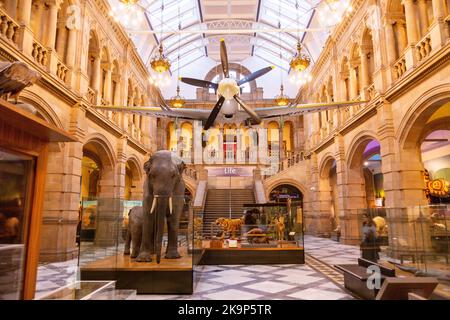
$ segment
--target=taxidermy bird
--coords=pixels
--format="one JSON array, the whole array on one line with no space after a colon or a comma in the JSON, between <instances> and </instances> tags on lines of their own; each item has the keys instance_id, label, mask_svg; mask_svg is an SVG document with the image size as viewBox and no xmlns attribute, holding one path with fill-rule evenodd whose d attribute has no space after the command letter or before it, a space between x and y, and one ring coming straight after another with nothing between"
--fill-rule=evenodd
<instances>
[{"instance_id":1,"label":"taxidermy bird","mask_svg":"<svg viewBox=\"0 0 450 320\"><path fill-rule=\"evenodd\" d=\"M0 95L7 99L9 98L15 100L15 103L17 103L18 98L23 89L37 82L41 77L39 73L35 71L30 69L27 64L18 61L12 62L4 62L0 62Z\"/></svg>"}]
</instances>

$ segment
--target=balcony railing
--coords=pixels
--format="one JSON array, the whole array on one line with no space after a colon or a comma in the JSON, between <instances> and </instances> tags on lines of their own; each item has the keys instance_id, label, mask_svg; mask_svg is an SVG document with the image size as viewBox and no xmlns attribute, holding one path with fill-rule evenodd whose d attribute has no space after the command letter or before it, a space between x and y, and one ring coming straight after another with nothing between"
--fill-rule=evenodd
<instances>
[{"instance_id":1,"label":"balcony railing","mask_svg":"<svg viewBox=\"0 0 450 320\"><path fill-rule=\"evenodd\" d=\"M16 45L18 44L18 37L19 33L20 25L16 22L10 17L1 9L0 10L0 35L12 43Z\"/></svg>"},{"instance_id":2,"label":"balcony railing","mask_svg":"<svg viewBox=\"0 0 450 320\"><path fill-rule=\"evenodd\" d=\"M47 49L39 42L36 40L34 40L33 43L32 56L34 59L36 63L43 67L47 67L47 63L49 58L49 53Z\"/></svg>"},{"instance_id":3,"label":"balcony railing","mask_svg":"<svg viewBox=\"0 0 450 320\"><path fill-rule=\"evenodd\" d=\"M278 171L268 170L266 172L263 176L263 180L267 179L302 162L304 159L304 155L303 151L297 151L296 152L292 152L289 156L279 163L278 167Z\"/></svg>"},{"instance_id":4,"label":"balcony railing","mask_svg":"<svg viewBox=\"0 0 450 320\"><path fill-rule=\"evenodd\" d=\"M59 59L58 58L56 73L57 77L65 83L67 84L69 81L68 76L69 70L67 66Z\"/></svg>"},{"instance_id":5,"label":"balcony railing","mask_svg":"<svg viewBox=\"0 0 450 320\"><path fill-rule=\"evenodd\" d=\"M96 98L97 94L95 90L89 87L86 95L86 100L87 98L88 102L94 105L96 104Z\"/></svg>"},{"instance_id":6,"label":"balcony railing","mask_svg":"<svg viewBox=\"0 0 450 320\"><path fill-rule=\"evenodd\" d=\"M394 75L395 79L397 79L401 78L406 71L407 70L406 61L405 57L403 56L397 60L394 64L393 67L394 71Z\"/></svg>"},{"instance_id":7,"label":"balcony railing","mask_svg":"<svg viewBox=\"0 0 450 320\"><path fill-rule=\"evenodd\" d=\"M425 36L416 46L416 55L417 61L420 61L429 56L431 51L432 51L431 41L431 37L428 35L429 36Z\"/></svg>"}]
</instances>

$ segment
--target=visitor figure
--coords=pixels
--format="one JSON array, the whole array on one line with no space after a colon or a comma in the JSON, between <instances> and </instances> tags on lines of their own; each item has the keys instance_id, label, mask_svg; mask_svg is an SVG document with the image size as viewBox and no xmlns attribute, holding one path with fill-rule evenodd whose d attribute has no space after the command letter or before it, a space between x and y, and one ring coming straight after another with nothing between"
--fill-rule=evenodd
<instances>
[{"instance_id":1,"label":"visitor figure","mask_svg":"<svg viewBox=\"0 0 450 320\"><path fill-rule=\"evenodd\" d=\"M376 230L376 226L372 219L368 218L367 221L363 221L362 234L363 238L360 247L363 260L364 259L376 262L379 260L379 252L380 250L377 237Z\"/></svg>"}]
</instances>

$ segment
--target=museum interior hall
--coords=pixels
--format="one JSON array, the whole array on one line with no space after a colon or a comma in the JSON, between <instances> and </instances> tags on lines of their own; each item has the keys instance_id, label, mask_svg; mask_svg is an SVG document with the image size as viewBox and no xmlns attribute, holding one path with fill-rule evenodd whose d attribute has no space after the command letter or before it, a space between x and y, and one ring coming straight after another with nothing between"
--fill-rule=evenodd
<instances>
[{"instance_id":1,"label":"museum interior hall","mask_svg":"<svg viewBox=\"0 0 450 320\"><path fill-rule=\"evenodd\" d=\"M450 300L450 0L0 0L0 300L238 300Z\"/></svg>"}]
</instances>

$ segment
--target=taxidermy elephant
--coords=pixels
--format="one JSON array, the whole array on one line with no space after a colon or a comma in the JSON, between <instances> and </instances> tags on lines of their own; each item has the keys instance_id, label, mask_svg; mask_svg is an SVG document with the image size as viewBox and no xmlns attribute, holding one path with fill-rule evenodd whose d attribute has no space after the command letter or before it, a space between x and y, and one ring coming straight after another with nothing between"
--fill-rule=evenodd
<instances>
[{"instance_id":1,"label":"taxidermy elephant","mask_svg":"<svg viewBox=\"0 0 450 320\"><path fill-rule=\"evenodd\" d=\"M152 261L151 255L156 254L156 263L160 263L165 220L167 221L168 239L168 244L165 257L167 259L176 259L181 257L178 251L178 234L179 222L183 209L184 202L185 184L182 177L185 166L184 162L177 156L168 151L157 151L144 165L146 177L144 184L143 215L143 222L142 239L140 251L136 261L141 262L148 262Z\"/></svg>"},{"instance_id":2,"label":"taxidermy elephant","mask_svg":"<svg viewBox=\"0 0 450 320\"><path fill-rule=\"evenodd\" d=\"M131 248L131 258L135 258L138 256L140 249L142 236L143 214L143 208L139 206L136 206L129 210L128 219L128 223L125 244L124 255L130 255L130 246Z\"/></svg>"}]
</instances>

